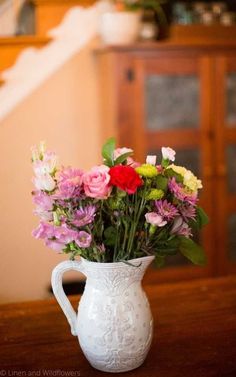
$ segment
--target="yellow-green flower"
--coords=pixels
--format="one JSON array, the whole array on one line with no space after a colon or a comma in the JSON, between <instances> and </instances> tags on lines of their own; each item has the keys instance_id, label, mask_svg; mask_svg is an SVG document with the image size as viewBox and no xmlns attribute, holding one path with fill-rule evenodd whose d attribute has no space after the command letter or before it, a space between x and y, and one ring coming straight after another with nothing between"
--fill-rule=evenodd
<instances>
[{"instance_id":1,"label":"yellow-green flower","mask_svg":"<svg viewBox=\"0 0 236 377\"><path fill-rule=\"evenodd\" d=\"M201 180L200 180L189 170L183 167L175 165L176 164L170 164L167 169L171 169L175 172L179 174L183 177L183 183L186 187L186 188L192 192L197 192L197 190L203 187L202 184Z\"/></svg>"},{"instance_id":2,"label":"yellow-green flower","mask_svg":"<svg viewBox=\"0 0 236 377\"><path fill-rule=\"evenodd\" d=\"M151 189L147 195L146 198L148 200L157 200L161 199L164 195L164 191L160 189Z\"/></svg>"},{"instance_id":3,"label":"yellow-green flower","mask_svg":"<svg viewBox=\"0 0 236 377\"><path fill-rule=\"evenodd\" d=\"M143 164L135 169L137 173L143 177L152 178L158 175L158 173L156 167L152 165L148 164Z\"/></svg>"}]
</instances>

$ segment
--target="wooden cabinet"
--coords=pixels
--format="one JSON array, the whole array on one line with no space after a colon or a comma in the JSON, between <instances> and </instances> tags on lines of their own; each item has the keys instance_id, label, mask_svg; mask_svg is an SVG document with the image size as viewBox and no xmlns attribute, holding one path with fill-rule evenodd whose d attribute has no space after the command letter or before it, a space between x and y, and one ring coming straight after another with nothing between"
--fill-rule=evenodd
<instances>
[{"instance_id":1,"label":"wooden cabinet","mask_svg":"<svg viewBox=\"0 0 236 377\"><path fill-rule=\"evenodd\" d=\"M215 186L217 190L215 205L215 216L217 220L215 225L216 231L218 258L217 270L219 274L225 274L236 271L236 52L228 54L218 54L215 60L215 71L214 94L215 105L214 122L215 141L214 146L215 166L214 164L215 176Z\"/></svg>"},{"instance_id":2,"label":"wooden cabinet","mask_svg":"<svg viewBox=\"0 0 236 377\"><path fill-rule=\"evenodd\" d=\"M231 41L205 42L187 40L189 42L163 42L125 47L107 48L97 52L97 57L101 82L101 101L104 137L115 135L120 144L134 148L136 159L143 161L147 154L160 154L160 146L169 146L175 149L177 153L176 163L188 167L201 177L204 187L200 200L210 217L210 223L199 236L208 256L208 265L203 268L195 267L178 257L163 269L157 272L153 271L151 278L155 280L169 280L228 274L236 269L236 43Z\"/></svg>"}]
</instances>

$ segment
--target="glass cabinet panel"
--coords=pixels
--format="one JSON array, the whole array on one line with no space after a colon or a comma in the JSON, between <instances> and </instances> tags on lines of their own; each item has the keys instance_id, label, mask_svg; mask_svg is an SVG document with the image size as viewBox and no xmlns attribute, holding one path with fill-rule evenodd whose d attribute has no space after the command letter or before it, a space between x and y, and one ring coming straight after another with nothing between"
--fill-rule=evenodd
<instances>
[{"instance_id":1,"label":"glass cabinet panel","mask_svg":"<svg viewBox=\"0 0 236 377\"><path fill-rule=\"evenodd\" d=\"M235 261L236 263L236 214L232 214L229 218L228 228L229 234L229 241L228 245L229 255L230 259Z\"/></svg>"},{"instance_id":2,"label":"glass cabinet panel","mask_svg":"<svg viewBox=\"0 0 236 377\"><path fill-rule=\"evenodd\" d=\"M236 72L232 73L227 74L226 84L226 114L227 124L231 127L236 127Z\"/></svg>"},{"instance_id":3,"label":"glass cabinet panel","mask_svg":"<svg viewBox=\"0 0 236 377\"><path fill-rule=\"evenodd\" d=\"M154 131L181 128L194 128L198 127L199 121L199 90L200 85L198 77L193 75L185 75L181 76L171 75L147 75L145 83L145 98L146 118L147 128Z\"/></svg>"},{"instance_id":4,"label":"glass cabinet panel","mask_svg":"<svg viewBox=\"0 0 236 377\"><path fill-rule=\"evenodd\" d=\"M176 159L174 163L177 165L183 166L190 170L198 177L200 177L200 151L197 149L188 149L182 148L184 149L176 149ZM160 154L160 150L152 150L147 152L148 155L157 155L159 163L161 158Z\"/></svg>"},{"instance_id":5,"label":"glass cabinet panel","mask_svg":"<svg viewBox=\"0 0 236 377\"><path fill-rule=\"evenodd\" d=\"M228 187L228 191L231 193L236 193L236 145L231 145L227 147L226 159L227 169L227 175Z\"/></svg>"},{"instance_id":6,"label":"glass cabinet panel","mask_svg":"<svg viewBox=\"0 0 236 377\"><path fill-rule=\"evenodd\" d=\"M178 149L180 150L176 150L176 159L175 164L186 167L189 171L190 169L198 178L200 175L200 151L197 149Z\"/></svg>"}]
</instances>

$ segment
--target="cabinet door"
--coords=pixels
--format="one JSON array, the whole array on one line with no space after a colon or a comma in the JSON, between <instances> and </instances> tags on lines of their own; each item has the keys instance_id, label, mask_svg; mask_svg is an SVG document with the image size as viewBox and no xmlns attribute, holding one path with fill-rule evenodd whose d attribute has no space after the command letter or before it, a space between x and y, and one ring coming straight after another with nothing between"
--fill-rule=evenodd
<instances>
[{"instance_id":1,"label":"cabinet door","mask_svg":"<svg viewBox=\"0 0 236 377\"><path fill-rule=\"evenodd\" d=\"M133 146L140 161L145 160L146 154L156 154L160 161L161 146L169 146L176 150L176 164L185 166L191 170L203 180L204 189L201 194L201 204L211 216L212 212L212 183L213 167L211 145L212 147L212 124L211 120L212 60L206 57L190 56L185 53L173 56L166 54L155 57L136 58L135 62L134 101L135 137L133 141ZM180 279L211 275L214 271L213 256L214 249L212 235L212 225L210 225L200 234L196 235L208 254L208 265L203 268L193 266L181 256L170 259L167 263L167 267L155 273L152 278L156 280Z\"/></svg>"},{"instance_id":2,"label":"cabinet door","mask_svg":"<svg viewBox=\"0 0 236 377\"><path fill-rule=\"evenodd\" d=\"M236 54L233 56L218 57L216 60L215 75L216 73L217 83L215 89L215 120L216 132L215 150L214 153L215 157L216 183L217 195L215 207L215 215L217 219L216 228L216 237L220 255L218 266L218 270L219 274L231 273L236 271Z\"/></svg>"}]
</instances>

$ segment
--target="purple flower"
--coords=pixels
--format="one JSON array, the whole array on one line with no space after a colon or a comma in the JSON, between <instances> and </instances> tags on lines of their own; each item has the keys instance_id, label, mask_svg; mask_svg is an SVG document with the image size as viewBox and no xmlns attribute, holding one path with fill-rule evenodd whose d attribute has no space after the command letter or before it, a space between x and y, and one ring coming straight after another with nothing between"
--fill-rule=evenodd
<instances>
[{"instance_id":1,"label":"purple flower","mask_svg":"<svg viewBox=\"0 0 236 377\"><path fill-rule=\"evenodd\" d=\"M191 229L186 222L184 222L183 218L180 216L174 220L174 222L173 226L171 230L171 234L181 235L186 237L188 238L193 235L192 234Z\"/></svg>"},{"instance_id":2,"label":"purple flower","mask_svg":"<svg viewBox=\"0 0 236 377\"><path fill-rule=\"evenodd\" d=\"M52 224L46 223L41 221L37 228L33 230L32 235L37 239L42 239L49 238L53 237L54 233L54 227Z\"/></svg>"},{"instance_id":3,"label":"purple flower","mask_svg":"<svg viewBox=\"0 0 236 377\"><path fill-rule=\"evenodd\" d=\"M184 221L188 221L188 219L195 219L196 215L196 208L194 206L188 205L182 205L179 207L179 211L184 220Z\"/></svg>"},{"instance_id":4,"label":"purple flower","mask_svg":"<svg viewBox=\"0 0 236 377\"><path fill-rule=\"evenodd\" d=\"M37 239L44 239L46 245L58 252L61 252L66 246L68 244L72 242L77 240L78 234L77 232L68 228L66 224L62 224L61 226L56 226L52 224L41 222L40 222L39 226L33 231L32 235Z\"/></svg>"},{"instance_id":5,"label":"purple flower","mask_svg":"<svg viewBox=\"0 0 236 377\"><path fill-rule=\"evenodd\" d=\"M168 187L172 194L179 200L183 202L187 202L188 204L195 205L198 199L197 198L197 194L195 193L191 193L191 194L187 192L186 191L182 185L176 182L175 177L172 177L169 181L168 183Z\"/></svg>"},{"instance_id":6,"label":"purple flower","mask_svg":"<svg viewBox=\"0 0 236 377\"><path fill-rule=\"evenodd\" d=\"M90 247L91 242L92 240L92 236L88 233L84 231L80 231L79 233L78 231L76 242L80 248L86 248Z\"/></svg>"},{"instance_id":7,"label":"purple flower","mask_svg":"<svg viewBox=\"0 0 236 377\"><path fill-rule=\"evenodd\" d=\"M85 226L85 225L89 224L94 221L96 207L92 205L90 205L84 208L81 208L75 212L73 221L71 222L75 225L79 227Z\"/></svg>"},{"instance_id":8,"label":"purple flower","mask_svg":"<svg viewBox=\"0 0 236 377\"><path fill-rule=\"evenodd\" d=\"M59 174L58 181L58 191L57 195L59 199L69 199L80 196L82 188L82 179L83 171L80 169L76 169L69 167L68 168L64 168Z\"/></svg>"},{"instance_id":9,"label":"purple flower","mask_svg":"<svg viewBox=\"0 0 236 377\"><path fill-rule=\"evenodd\" d=\"M33 194L33 201L36 205L36 209L35 209L34 213L44 220L47 221L52 220L52 213L53 201L53 197L50 195L49 195L42 191L34 191Z\"/></svg>"},{"instance_id":10,"label":"purple flower","mask_svg":"<svg viewBox=\"0 0 236 377\"><path fill-rule=\"evenodd\" d=\"M169 221L176 217L178 215L178 211L177 208L166 200L157 200L159 201L155 201L155 206L158 214L164 218L165 220Z\"/></svg>"}]
</instances>

